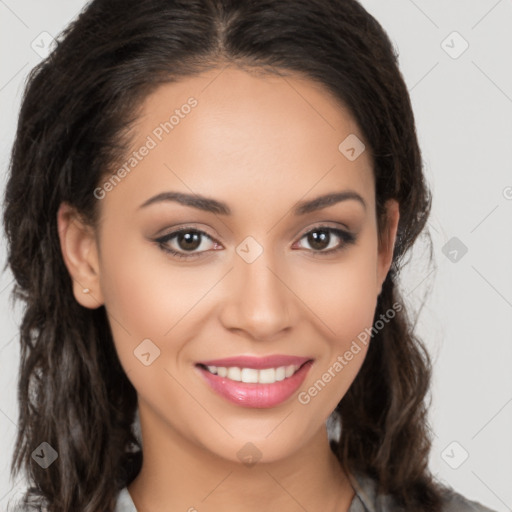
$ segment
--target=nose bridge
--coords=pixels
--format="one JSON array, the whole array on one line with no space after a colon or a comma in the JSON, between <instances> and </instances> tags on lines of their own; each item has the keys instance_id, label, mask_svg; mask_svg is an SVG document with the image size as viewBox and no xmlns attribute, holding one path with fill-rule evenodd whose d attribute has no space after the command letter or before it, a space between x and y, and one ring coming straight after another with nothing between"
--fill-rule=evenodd
<instances>
[{"instance_id":1,"label":"nose bridge","mask_svg":"<svg viewBox=\"0 0 512 512\"><path fill-rule=\"evenodd\" d=\"M237 246L233 272L231 274L231 287L223 318L226 327L239 329L247 331L254 338L268 338L290 326L292 321L293 295L285 284L286 278L278 269L282 267L274 256L274 251L270 248L265 248L254 237L248 237Z\"/></svg>"}]
</instances>

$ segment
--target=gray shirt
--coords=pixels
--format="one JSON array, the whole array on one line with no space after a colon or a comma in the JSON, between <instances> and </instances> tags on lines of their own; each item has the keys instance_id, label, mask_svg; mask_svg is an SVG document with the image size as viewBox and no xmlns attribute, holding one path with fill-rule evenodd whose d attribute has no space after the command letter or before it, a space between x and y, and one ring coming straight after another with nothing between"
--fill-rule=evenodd
<instances>
[{"instance_id":1,"label":"gray shirt","mask_svg":"<svg viewBox=\"0 0 512 512\"><path fill-rule=\"evenodd\" d=\"M403 512L403 510L397 507L390 496L386 495L378 495L376 492L376 482L365 475L354 473L353 475L349 473L348 476L356 493L352 501L348 512ZM496 512L476 502L469 500L452 490L445 497L443 512ZM124 487L119 494L115 512L138 512L126 487Z\"/></svg>"}]
</instances>

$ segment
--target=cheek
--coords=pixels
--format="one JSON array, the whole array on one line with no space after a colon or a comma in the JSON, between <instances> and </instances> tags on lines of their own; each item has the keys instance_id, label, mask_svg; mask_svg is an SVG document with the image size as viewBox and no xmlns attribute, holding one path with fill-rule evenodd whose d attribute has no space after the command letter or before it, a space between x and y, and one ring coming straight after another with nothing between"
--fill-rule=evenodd
<instances>
[{"instance_id":1,"label":"cheek","mask_svg":"<svg viewBox=\"0 0 512 512\"><path fill-rule=\"evenodd\" d=\"M168 266L166 272L162 265L166 258L161 258L156 262L154 257L158 250L145 242L141 243L140 239L132 241L129 235L120 229L116 231L112 229L109 234L105 230L100 271L102 293L115 345L120 359L127 373L135 367L141 366L141 362L136 359L138 348L144 340L149 339L155 346L152 357L164 349L165 335L185 313L186 299L188 289L177 271L171 277Z\"/></svg>"},{"instance_id":2,"label":"cheek","mask_svg":"<svg viewBox=\"0 0 512 512\"><path fill-rule=\"evenodd\" d=\"M346 253L344 257L326 264L316 264L316 271L312 273L312 264L301 272L302 278L297 278L301 285L300 297L307 297L306 303L315 314L309 316L315 323L319 332L323 335L323 343L319 342L315 355L317 359L298 397L298 402L321 417L330 413L346 393L359 371L364 361L371 339L370 335L377 303L377 247L370 236L365 239L360 239L359 244Z\"/></svg>"},{"instance_id":3,"label":"cheek","mask_svg":"<svg viewBox=\"0 0 512 512\"><path fill-rule=\"evenodd\" d=\"M296 277L296 282L300 284L296 292L316 315L326 337L333 344L342 347L364 329L372 324L377 302L376 257L376 249L370 240L366 243L363 239L359 245L352 248L340 259L322 263L308 263L303 265Z\"/></svg>"},{"instance_id":4,"label":"cheek","mask_svg":"<svg viewBox=\"0 0 512 512\"><path fill-rule=\"evenodd\" d=\"M211 285L204 273L192 268L188 269L179 266L154 244L131 232L127 227L124 236L121 229L109 237L105 236L101 269L101 286L106 308L114 320L135 336L149 337L153 336L161 338L169 331L206 292Z\"/></svg>"},{"instance_id":5,"label":"cheek","mask_svg":"<svg viewBox=\"0 0 512 512\"><path fill-rule=\"evenodd\" d=\"M371 264L371 258L365 262L362 257L350 265L341 265L336 269L325 270L317 274L314 286L310 288L310 295L313 299L311 309L317 313L315 321L323 336L323 343L318 343L315 353L316 359L311 372L297 397L298 401L312 417L326 418L334 409L346 393L357 375L364 361L371 338L370 334L377 302L375 287L375 269Z\"/></svg>"}]
</instances>

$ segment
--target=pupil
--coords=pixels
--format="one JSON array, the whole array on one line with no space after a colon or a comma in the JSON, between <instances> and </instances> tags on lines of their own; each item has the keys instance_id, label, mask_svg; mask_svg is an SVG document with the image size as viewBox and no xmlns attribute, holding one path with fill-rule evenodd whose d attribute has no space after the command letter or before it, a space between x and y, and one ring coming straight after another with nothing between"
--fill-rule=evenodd
<instances>
[{"instance_id":1,"label":"pupil","mask_svg":"<svg viewBox=\"0 0 512 512\"><path fill-rule=\"evenodd\" d=\"M178 242L181 248L185 250L188 249L192 250L197 248L200 244L200 237L199 233L182 233L178 235ZM184 244L182 243L183 239L185 242Z\"/></svg>"},{"instance_id":2,"label":"pupil","mask_svg":"<svg viewBox=\"0 0 512 512\"><path fill-rule=\"evenodd\" d=\"M314 248L319 249L323 249L329 245L329 232L325 230L317 230L309 234L308 243Z\"/></svg>"}]
</instances>

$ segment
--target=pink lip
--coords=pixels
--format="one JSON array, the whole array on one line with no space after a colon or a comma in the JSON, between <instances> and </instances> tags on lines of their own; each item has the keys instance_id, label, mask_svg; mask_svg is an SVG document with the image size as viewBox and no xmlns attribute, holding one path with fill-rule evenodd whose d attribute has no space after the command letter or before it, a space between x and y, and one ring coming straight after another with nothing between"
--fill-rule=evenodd
<instances>
[{"instance_id":1,"label":"pink lip","mask_svg":"<svg viewBox=\"0 0 512 512\"><path fill-rule=\"evenodd\" d=\"M301 365L312 358L283 355L270 355L265 357L243 356L238 356L214 360L202 361L198 363L207 366L234 367L258 369L275 368L282 366L297 365Z\"/></svg>"},{"instance_id":2,"label":"pink lip","mask_svg":"<svg viewBox=\"0 0 512 512\"><path fill-rule=\"evenodd\" d=\"M196 367L210 387L218 394L234 404L244 407L259 408L268 408L276 406L280 404L292 396L302 384L304 381L313 361L306 358L298 358L306 362L290 377L272 384L247 383L235 381L227 378L212 374L205 368L200 365L196 365ZM259 364L265 364L264 368L273 367L259 360ZM251 366L244 363L243 367L250 368ZM224 364L225 360L216 360ZM279 364L276 366L285 366L286 364ZM230 366L238 366L231 363ZM292 362L291 364L301 364ZM239 357L236 361L240 361Z\"/></svg>"}]
</instances>

